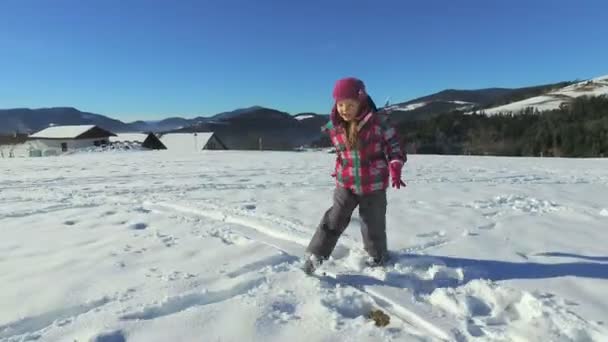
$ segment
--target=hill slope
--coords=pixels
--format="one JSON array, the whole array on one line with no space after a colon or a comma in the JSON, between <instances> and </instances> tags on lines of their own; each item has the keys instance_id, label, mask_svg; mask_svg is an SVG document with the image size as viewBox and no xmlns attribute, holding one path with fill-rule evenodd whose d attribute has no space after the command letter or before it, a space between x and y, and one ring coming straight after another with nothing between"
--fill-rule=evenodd
<instances>
[{"instance_id":1,"label":"hill slope","mask_svg":"<svg viewBox=\"0 0 608 342\"><path fill-rule=\"evenodd\" d=\"M542 112L543 111L558 109L560 106L569 104L575 98L585 96L593 96L608 95L608 75L569 85L556 90L550 91L542 95L528 98L523 100L510 103L505 105L484 109L481 112L487 115L493 115L501 113L510 113L515 114L529 108Z\"/></svg>"},{"instance_id":2,"label":"hill slope","mask_svg":"<svg viewBox=\"0 0 608 342\"><path fill-rule=\"evenodd\" d=\"M0 134L8 134L17 131L21 133L32 133L48 127L50 124L57 125L96 125L108 130L115 132L126 132L131 130L130 126L118 120L112 119L98 114L83 112L71 107L58 107L54 108L30 109L23 108L15 109L0 110Z\"/></svg>"}]
</instances>

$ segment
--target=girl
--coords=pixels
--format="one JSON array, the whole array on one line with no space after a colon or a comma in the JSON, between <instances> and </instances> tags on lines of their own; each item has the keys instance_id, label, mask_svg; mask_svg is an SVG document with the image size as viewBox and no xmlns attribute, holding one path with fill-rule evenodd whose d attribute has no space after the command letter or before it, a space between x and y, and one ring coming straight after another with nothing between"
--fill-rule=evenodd
<instances>
[{"instance_id":1,"label":"girl","mask_svg":"<svg viewBox=\"0 0 608 342\"><path fill-rule=\"evenodd\" d=\"M340 236L348 225L355 207L359 206L359 214L362 222L361 229L365 251L371 256L367 262L369 266L382 266L388 258L386 235L386 192L390 176L392 186L398 189L406 184L401 180L401 169L407 159L395 130L389 123L387 116L376 111L375 105L366 92L364 82L355 78L346 78L337 81L333 93L335 103L330 116L330 120L325 127L336 150L335 172L331 175L337 180L333 196L333 205L325 212L319 225L307 248L308 255L304 265L304 272L311 274L326 259L330 256Z\"/></svg>"}]
</instances>

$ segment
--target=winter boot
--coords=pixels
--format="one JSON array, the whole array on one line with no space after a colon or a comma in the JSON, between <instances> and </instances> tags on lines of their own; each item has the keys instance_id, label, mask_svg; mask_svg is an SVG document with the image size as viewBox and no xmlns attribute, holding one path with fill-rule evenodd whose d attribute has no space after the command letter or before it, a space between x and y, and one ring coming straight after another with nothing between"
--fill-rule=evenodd
<instances>
[{"instance_id":1,"label":"winter boot","mask_svg":"<svg viewBox=\"0 0 608 342\"><path fill-rule=\"evenodd\" d=\"M388 253L378 257L374 258L374 257L369 256L365 262L365 263L367 267L382 267L386 265L388 263L389 259L389 255Z\"/></svg>"},{"instance_id":2,"label":"winter boot","mask_svg":"<svg viewBox=\"0 0 608 342\"><path fill-rule=\"evenodd\" d=\"M323 259L313 254L309 254L311 255L308 255L302 268L305 273L309 275L312 275L319 266L323 263Z\"/></svg>"}]
</instances>

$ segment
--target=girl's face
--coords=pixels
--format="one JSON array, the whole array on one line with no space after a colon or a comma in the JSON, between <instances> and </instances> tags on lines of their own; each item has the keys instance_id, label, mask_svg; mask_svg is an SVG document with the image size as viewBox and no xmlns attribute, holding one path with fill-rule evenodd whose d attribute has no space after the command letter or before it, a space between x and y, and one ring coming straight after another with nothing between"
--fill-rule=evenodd
<instances>
[{"instance_id":1,"label":"girl's face","mask_svg":"<svg viewBox=\"0 0 608 342\"><path fill-rule=\"evenodd\" d=\"M341 100L336 103L336 107L338 112L342 118L347 122L354 120L359 112L360 102L356 100L352 99L344 99L346 100Z\"/></svg>"}]
</instances>

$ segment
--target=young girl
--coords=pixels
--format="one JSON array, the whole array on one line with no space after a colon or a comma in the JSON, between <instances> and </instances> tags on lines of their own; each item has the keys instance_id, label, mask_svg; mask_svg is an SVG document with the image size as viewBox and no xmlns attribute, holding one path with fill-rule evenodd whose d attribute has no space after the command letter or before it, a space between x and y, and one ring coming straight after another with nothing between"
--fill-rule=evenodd
<instances>
[{"instance_id":1,"label":"young girl","mask_svg":"<svg viewBox=\"0 0 608 342\"><path fill-rule=\"evenodd\" d=\"M372 99L367 95L363 81L353 78L346 78L337 81L333 93L335 103L330 116L330 120L325 127L329 134L337 155L334 176L337 183L333 196L333 204L325 213L307 249L308 255L304 265L304 272L311 274L326 259L330 256L340 236L349 224L354 209L359 205L359 214L362 222L361 229L364 247L370 257L367 263L370 267L384 265L388 257L386 233L386 192L390 176L392 186L398 189L406 184L401 180L401 170L406 158L395 129L389 124L387 115L376 112Z\"/></svg>"}]
</instances>

